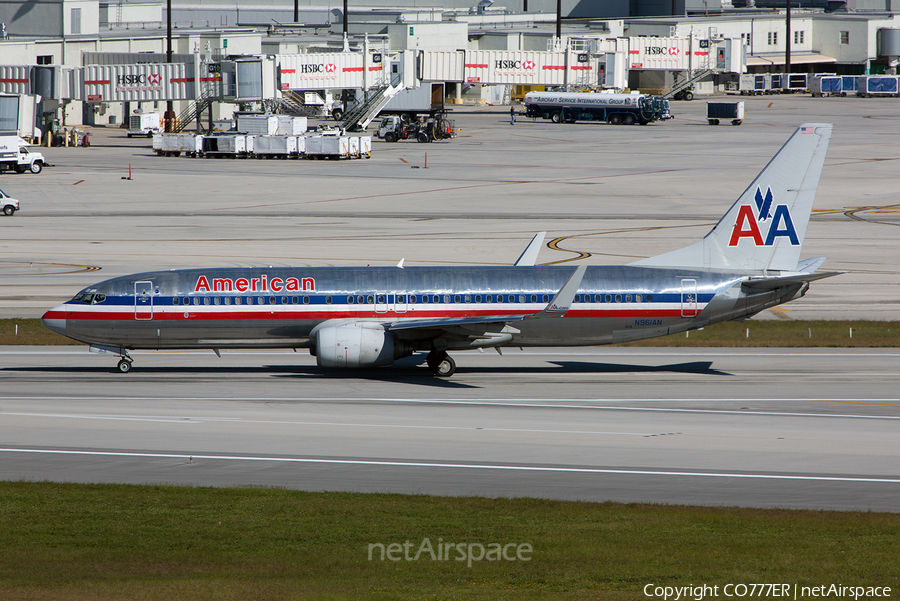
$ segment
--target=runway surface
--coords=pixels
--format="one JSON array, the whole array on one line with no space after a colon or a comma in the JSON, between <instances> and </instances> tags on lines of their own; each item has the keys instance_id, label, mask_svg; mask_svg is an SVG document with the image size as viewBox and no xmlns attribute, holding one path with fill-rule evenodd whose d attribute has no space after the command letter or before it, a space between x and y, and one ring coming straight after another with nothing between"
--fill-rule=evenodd
<instances>
[{"instance_id":1,"label":"runway surface","mask_svg":"<svg viewBox=\"0 0 900 601\"><path fill-rule=\"evenodd\" d=\"M364 491L751 506L900 511L900 399L896 387L898 349L644 349L638 348L508 349L503 353L455 353L459 372L448 380L434 378L413 357L393 368L363 372L325 372L303 352L224 352L221 359L210 353L136 353L133 373L117 374L114 356L89 354L84 348L4 347L0 359L0 479L211 485L265 485L307 490Z\"/></svg>"}]
</instances>

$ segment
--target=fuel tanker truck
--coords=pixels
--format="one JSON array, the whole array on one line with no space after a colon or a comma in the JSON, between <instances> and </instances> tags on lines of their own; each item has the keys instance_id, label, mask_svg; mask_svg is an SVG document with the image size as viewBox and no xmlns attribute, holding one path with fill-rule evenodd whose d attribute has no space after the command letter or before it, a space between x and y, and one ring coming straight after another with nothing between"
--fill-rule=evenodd
<instances>
[{"instance_id":1,"label":"fuel tanker truck","mask_svg":"<svg viewBox=\"0 0 900 601\"><path fill-rule=\"evenodd\" d=\"M620 124L631 125L637 123L643 125L672 118L668 100L660 97L638 94L549 92L529 92L525 97L525 113L527 117L549 119L555 123L573 123L577 121L604 121L611 124Z\"/></svg>"}]
</instances>

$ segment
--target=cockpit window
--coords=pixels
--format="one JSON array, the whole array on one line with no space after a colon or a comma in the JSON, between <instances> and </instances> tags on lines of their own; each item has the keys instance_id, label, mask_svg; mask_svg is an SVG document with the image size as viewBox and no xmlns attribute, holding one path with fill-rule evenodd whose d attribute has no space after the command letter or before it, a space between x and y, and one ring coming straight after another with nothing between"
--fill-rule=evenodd
<instances>
[{"instance_id":1,"label":"cockpit window","mask_svg":"<svg viewBox=\"0 0 900 601\"><path fill-rule=\"evenodd\" d=\"M73 301L82 303L87 304L91 304L93 300L95 295L92 293L85 293L83 292L76 295L73 299Z\"/></svg>"},{"instance_id":2,"label":"cockpit window","mask_svg":"<svg viewBox=\"0 0 900 601\"><path fill-rule=\"evenodd\" d=\"M99 293L94 295L94 298L92 304L102 303L106 299L105 294Z\"/></svg>"}]
</instances>

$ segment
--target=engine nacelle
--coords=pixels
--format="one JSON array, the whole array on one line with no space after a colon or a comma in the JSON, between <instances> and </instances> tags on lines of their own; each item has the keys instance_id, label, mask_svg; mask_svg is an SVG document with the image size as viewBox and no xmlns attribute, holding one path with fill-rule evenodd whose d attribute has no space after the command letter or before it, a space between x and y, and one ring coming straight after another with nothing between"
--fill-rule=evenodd
<instances>
[{"instance_id":1,"label":"engine nacelle","mask_svg":"<svg viewBox=\"0 0 900 601\"><path fill-rule=\"evenodd\" d=\"M396 358L409 354L401 345L396 345L396 338L384 330L380 324L367 322L349 322L322 326L313 333L313 339L318 366L334 368L359 368L391 366Z\"/></svg>"}]
</instances>

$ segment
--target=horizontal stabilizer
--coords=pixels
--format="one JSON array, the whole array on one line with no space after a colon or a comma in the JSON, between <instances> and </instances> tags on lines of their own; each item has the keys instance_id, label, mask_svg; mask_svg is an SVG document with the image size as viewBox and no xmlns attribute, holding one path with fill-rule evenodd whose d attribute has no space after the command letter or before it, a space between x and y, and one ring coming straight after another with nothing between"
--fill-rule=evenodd
<instances>
[{"instance_id":1,"label":"horizontal stabilizer","mask_svg":"<svg viewBox=\"0 0 900 601\"><path fill-rule=\"evenodd\" d=\"M752 278L742 282L743 286L755 289L774 289L786 286L814 281L842 274L846 272L822 272L820 273L811 273L780 277L762 278Z\"/></svg>"},{"instance_id":2,"label":"horizontal stabilizer","mask_svg":"<svg viewBox=\"0 0 900 601\"><path fill-rule=\"evenodd\" d=\"M827 259L827 257L817 257L803 260L798 263L796 271L803 273L812 273L822 265Z\"/></svg>"}]
</instances>

